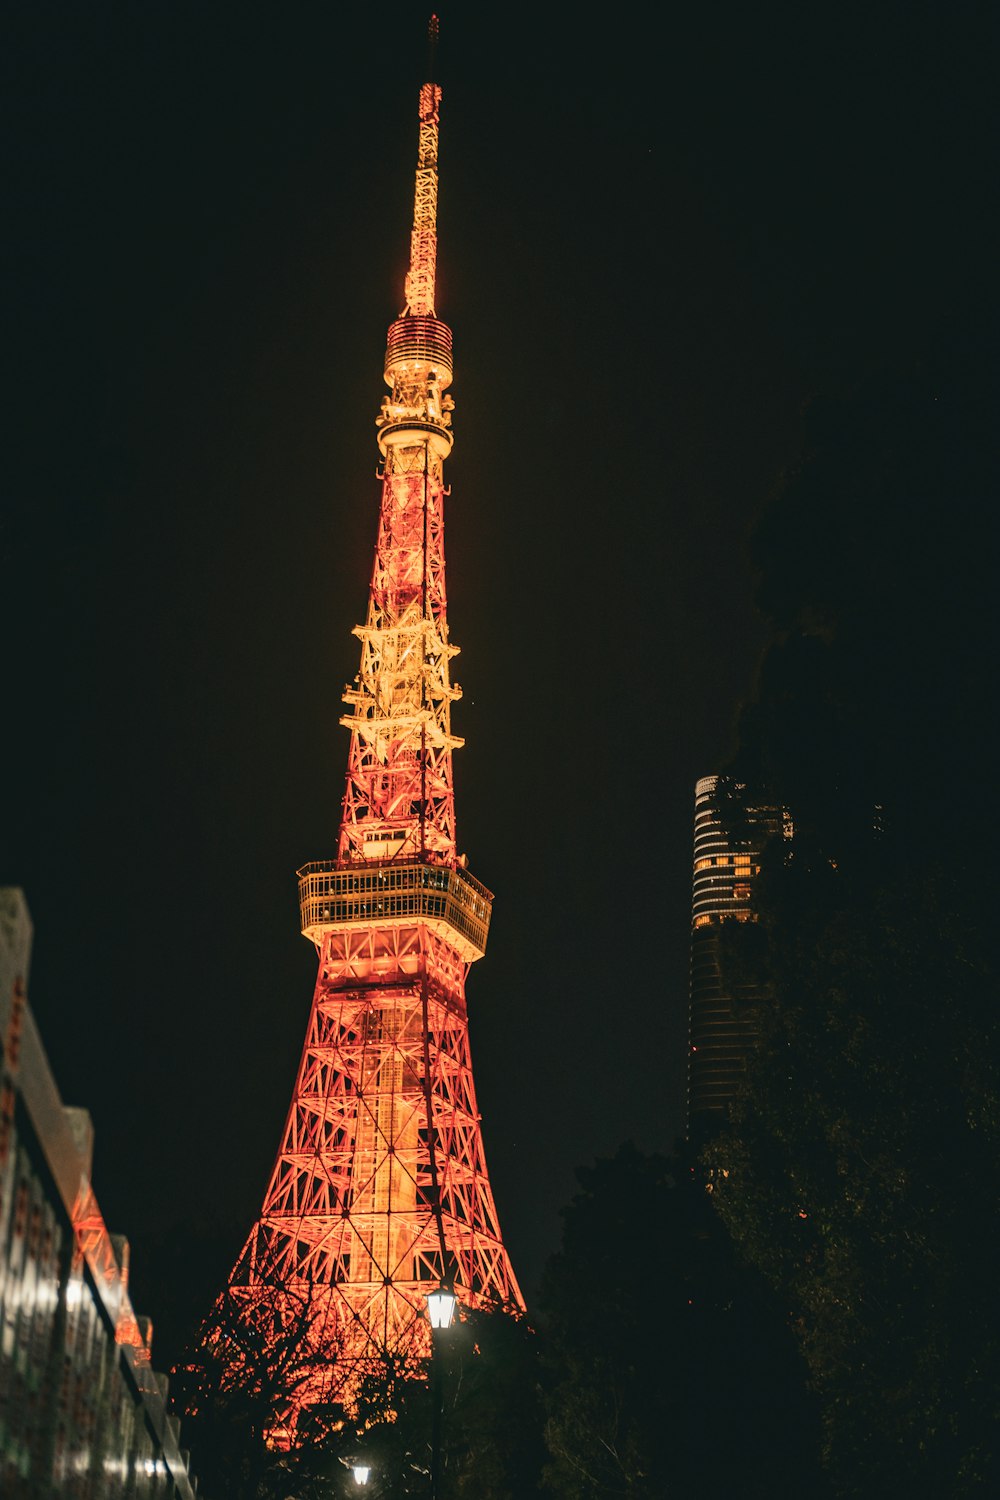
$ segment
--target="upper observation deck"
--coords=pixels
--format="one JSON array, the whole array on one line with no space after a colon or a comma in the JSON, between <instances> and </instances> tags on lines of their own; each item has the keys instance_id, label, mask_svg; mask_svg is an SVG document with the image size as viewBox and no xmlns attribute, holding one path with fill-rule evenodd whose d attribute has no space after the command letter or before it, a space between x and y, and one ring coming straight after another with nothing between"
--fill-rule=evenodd
<instances>
[{"instance_id":1,"label":"upper observation deck","mask_svg":"<svg viewBox=\"0 0 1000 1500\"><path fill-rule=\"evenodd\" d=\"M298 873L302 934L319 945L325 931L349 928L364 930L378 924L425 922L456 948L464 962L473 962L485 953L493 898L492 893L465 870L415 861L358 864L344 868L331 861L307 863Z\"/></svg>"}]
</instances>

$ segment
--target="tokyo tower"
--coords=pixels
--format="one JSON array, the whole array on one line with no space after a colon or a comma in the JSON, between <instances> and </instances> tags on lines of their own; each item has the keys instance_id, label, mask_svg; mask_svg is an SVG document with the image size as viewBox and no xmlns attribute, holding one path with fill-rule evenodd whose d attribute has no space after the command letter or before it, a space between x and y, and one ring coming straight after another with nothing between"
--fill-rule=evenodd
<instances>
[{"instance_id":1,"label":"tokyo tower","mask_svg":"<svg viewBox=\"0 0 1000 1500\"><path fill-rule=\"evenodd\" d=\"M464 1305L524 1306L502 1238L486 1165L472 1074L464 985L469 965L485 953L492 894L469 873L456 845L452 752L463 744L451 731L451 705L461 691L451 680L445 582L443 465L452 448L452 333L435 314L437 169L440 87L427 81L419 94L419 143L413 228L403 311L388 331L383 377L390 391L375 422L382 461L381 503L366 622L353 630L360 641L360 668L344 695L350 740L337 857L299 870L302 931L318 948L318 975L294 1092L263 1207L230 1279L232 1295L248 1307L276 1309L293 1297L306 1312L308 1344L317 1352L316 1374L303 1404L350 1392L358 1373L388 1355L408 1359L428 1352L425 1294L446 1282Z\"/></svg>"}]
</instances>

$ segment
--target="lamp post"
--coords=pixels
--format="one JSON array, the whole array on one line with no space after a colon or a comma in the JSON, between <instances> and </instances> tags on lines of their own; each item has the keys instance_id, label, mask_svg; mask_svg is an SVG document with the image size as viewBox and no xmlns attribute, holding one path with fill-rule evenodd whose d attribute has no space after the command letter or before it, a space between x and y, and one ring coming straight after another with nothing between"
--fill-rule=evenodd
<instances>
[{"instance_id":1,"label":"lamp post","mask_svg":"<svg viewBox=\"0 0 1000 1500\"><path fill-rule=\"evenodd\" d=\"M443 1410L443 1395L441 1361L438 1346L440 1332L450 1327L453 1321L457 1299L452 1288L443 1283L437 1290L428 1294L426 1300L431 1329L432 1415L431 1500L439 1500L439 1480L441 1437Z\"/></svg>"},{"instance_id":2,"label":"lamp post","mask_svg":"<svg viewBox=\"0 0 1000 1500\"><path fill-rule=\"evenodd\" d=\"M369 1465L362 1463L355 1463L351 1467L355 1485L359 1487L367 1486L371 1471Z\"/></svg>"},{"instance_id":3,"label":"lamp post","mask_svg":"<svg viewBox=\"0 0 1000 1500\"><path fill-rule=\"evenodd\" d=\"M444 1329L450 1327L453 1321L457 1298L453 1290L448 1286L443 1284L435 1291L428 1294L426 1298L429 1316L432 1329Z\"/></svg>"}]
</instances>

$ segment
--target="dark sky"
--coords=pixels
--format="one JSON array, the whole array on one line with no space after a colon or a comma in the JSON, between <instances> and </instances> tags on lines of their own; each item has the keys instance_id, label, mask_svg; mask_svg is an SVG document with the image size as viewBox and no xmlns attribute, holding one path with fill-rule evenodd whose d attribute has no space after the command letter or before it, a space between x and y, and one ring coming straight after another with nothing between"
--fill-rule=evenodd
<instances>
[{"instance_id":1,"label":"dark sky","mask_svg":"<svg viewBox=\"0 0 1000 1500\"><path fill-rule=\"evenodd\" d=\"M94 1181L109 1225L132 1239L135 1300L170 1337L230 1266L259 1207L289 1100L314 980L314 952L297 933L296 866L333 853L347 746L339 694L355 670L378 503L374 433L386 326L399 309L407 249L426 5L133 4L15 4L5 21L14 189L2 564L4 703L1 880L24 887L37 929L31 997L64 1099L90 1108L98 1130ZM625 5L586 25L579 7L443 6L439 311L456 333L456 443L448 524L450 621L465 697L456 709L459 842L497 898L489 952L469 980L474 1063L491 1173L510 1252L531 1296L580 1165L627 1139L666 1150L682 1129L693 781L724 761L765 640L744 543L755 512L797 447L807 398L884 362L906 362L957 309L969 250L984 233L980 8L958 3L799 4Z\"/></svg>"}]
</instances>

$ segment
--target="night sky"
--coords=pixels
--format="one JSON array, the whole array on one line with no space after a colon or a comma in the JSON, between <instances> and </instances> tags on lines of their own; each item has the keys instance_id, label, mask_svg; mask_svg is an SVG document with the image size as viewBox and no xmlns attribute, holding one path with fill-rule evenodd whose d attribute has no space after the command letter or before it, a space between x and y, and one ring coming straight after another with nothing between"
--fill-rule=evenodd
<instances>
[{"instance_id":1,"label":"night sky","mask_svg":"<svg viewBox=\"0 0 1000 1500\"><path fill-rule=\"evenodd\" d=\"M2 526L3 686L1 880L24 888L36 928L30 996L64 1100L89 1107L96 1125L95 1186L109 1226L132 1240L134 1300L171 1342L229 1269L259 1208L289 1102L315 976L314 950L297 933L296 867L333 854L348 741L339 693L355 672L378 507L375 434L385 330L402 305L426 5L259 5L15 3L4 24L14 199L7 279L10 366ZM491 1176L511 1256L531 1299L580 1165L627 1140L666 1151L683 1129L693 781L723 764L763 646L745 537L768 491L796 453L809 396L921 356L935 331L958 318L985 226L980 8L962 3L799 4L623 5L586 24L578 7L442 6L438 312L455 330L455 436L447 526L450 625L464 697L454 712L459 843L496 898L489 950L468 981L475 1072Z\"/></svg>"}]
</instances>

